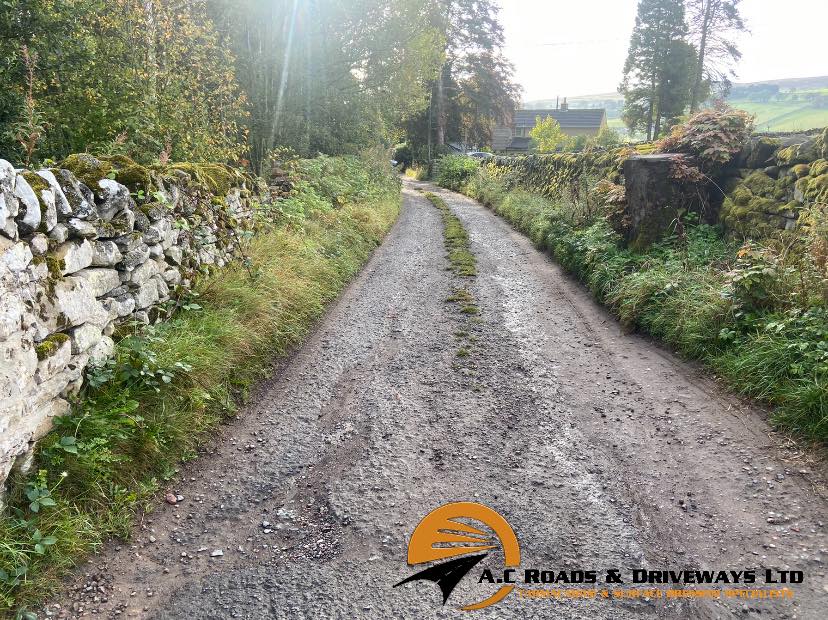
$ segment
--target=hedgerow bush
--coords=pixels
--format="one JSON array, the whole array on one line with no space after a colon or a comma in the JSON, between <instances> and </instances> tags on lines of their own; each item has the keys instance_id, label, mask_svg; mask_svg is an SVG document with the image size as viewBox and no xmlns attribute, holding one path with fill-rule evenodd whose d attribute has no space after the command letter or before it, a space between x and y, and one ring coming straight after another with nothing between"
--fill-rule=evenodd
<instances>
[{"instance_id":1,"label":"hedgerow bush","mask_svg":"<svg viewBox=\"0 0 828 620\"><path fill-rule=\"evenodd\" d=\"M428 180L429 175L427 166L422 165L418 164L414 164L405 169L405 174L406 176L415 180L422 181Z\"/></svg>"},{"instance_id":2,"label":"hedgerow bush","mask_svg":"<svg viewBox=\"0 0 828 620\"><path fill-rule=\"evenodd\" d=\"M685 122L675 125L668 136L657 143L656 147L659 152L684 154L692 158L704 172L709 173L730 161L749 139L753 129L753 117L745 111L725 106L720 106L696 113Z\"/></svg>"},{"instance_id":3,"label":"hedgerow bush","mask_svg":"<svg viewBox=\"0 0 828 620\"><path fill-rule=\"evenodd\" d=\"M463 155L446 155L438 161L437 165L436 180L442 186L456 191L460 191L479 168L481 163L477 159Z\"/></svg>"}]
</instances>

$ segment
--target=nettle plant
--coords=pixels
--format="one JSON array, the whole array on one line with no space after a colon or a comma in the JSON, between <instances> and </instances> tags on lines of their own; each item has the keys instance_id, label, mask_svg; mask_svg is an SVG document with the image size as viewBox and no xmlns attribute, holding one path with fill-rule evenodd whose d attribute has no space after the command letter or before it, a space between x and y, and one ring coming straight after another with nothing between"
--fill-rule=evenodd
<instances>
[{"instance_id":1,"label":"nettle plant","mask_svg":"<svg viewBox=\"0 0 828 620\"><path fill-rule=\"evenodd\" d=\"M40 470L34 478L27 482L24 493L26 500L19 505L10 506L6 519L6 525L14 534L12 543L7 543L0 551L0 599L6 590L18 587L26 578L31 564L39 556L45 555L52 546L58 543L58 537L42 532L39 526L39 518L41 513L55 507L57 503L53 497L54 492L68 475L64 471L50 487L47 470Z\"/></svg>"},{"instance_id":2,"label":"nettle plant","mask_svg":"<svg viewBox=\"0 0 828 620\"><path fill-rule=\"evenodd\" d=\"M171 383L175 374L189 372L192 368L188 364L179 361L168 367L159 364L157 352L151 347L155 343L162 342L162 338L157 335L153 326L145 326L139 335L130 336L120 341L117 355L89 368L87 372L88 385L94 389L116 381L126 388L147 388L160 393L161 385ZM190 306L196 308L200 306Z\"/></svg>"}]
</instances>

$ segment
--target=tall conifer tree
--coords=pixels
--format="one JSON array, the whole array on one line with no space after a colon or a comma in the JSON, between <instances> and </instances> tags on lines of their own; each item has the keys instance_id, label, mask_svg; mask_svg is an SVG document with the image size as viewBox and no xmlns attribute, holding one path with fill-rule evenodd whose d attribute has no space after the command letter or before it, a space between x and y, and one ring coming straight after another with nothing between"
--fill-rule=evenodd
<instances>
[{"instance_id":1,"label":"tall conifer tree","mask_svg":"<svg viewBox=\"0 0 828 620\"><path fill-rule=\"evenodd\" d=\"M686 41L687 30L683 0L640 0L627 58L624 67L624 76L619 91L625 95L625 106L622 116L630 131L645 130L648 139L652 139L659 134L664 120L681 115L689 100L689 76L692 72L692 60L694 53Z\"/></svg>"}]
</instances>

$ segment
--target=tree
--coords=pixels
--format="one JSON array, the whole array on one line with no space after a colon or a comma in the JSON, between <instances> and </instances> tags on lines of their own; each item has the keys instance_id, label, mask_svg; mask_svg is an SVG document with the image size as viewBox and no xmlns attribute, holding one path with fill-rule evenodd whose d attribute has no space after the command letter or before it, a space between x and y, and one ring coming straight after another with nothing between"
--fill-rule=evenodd
<instances>
[{"instance_id":1,"label":"tree","mask_svg":"<svg viewBox=\"0 0 828 620\"><path fill-rule=\"evenodd\" d=\"M740 0L690 0L690 31L698 52L691 95L690 109L693 113L704 99L705 84L715 81L729 84L729 76L734 74L732 64L741 59L741 54L733 42L733 34L746 31L746 26L739 12Z\"/></svg>"},{"instance_id":2,"label":"tree","mask_svg":"<svg viewBox=\"0 0 828 620\"><path fill-rule=\"evenodd\" d=\"M551 116L544 118L537 116L535 126L531 129L529 134L533 141L538 152L545 153L556 151L559 146L568 144L570 139L562 130L558 122Z\"/></svg>"},{"instance_id":3,"label":"tree","mask_svg":"<svg viewBox=\"0 0 828 620\"><path fill-rule=\"evenodd\" d=\"M510 79L512 67L501 55L491 52L468 55L460 65L457 85L458 91L456 104L459 115L457 126L449 129L449 135L459 133L459 138L462 143L480 146L490 144L495 125L512 115L520 90Z\"/></svg>"},{"instance_id":4,"label":"tree","mask_svg":"<svg viewBox=\"0 0 828 620\"><path fill-rule=\"evenodd\" d=\"M662 128L669 129L684 113L688 104L696 54L695 48L684 40L677 40L671 42L664 59L664 68L657 91L656 106L656 115L653 132L654 138L662 134Z\"/></svg>"},{"instance_id":5,"label":"tree","mask_svg":"<svg viewBox=\"0 0 828 620\"><path fill-rule=\"evenodd\" d=\"M685 77L690 48L685 40L687 33L683 0L640 0L627 58L624 67L624 76L619 91L625 95L625 106L621 116L631 131L646 129L647 139L651 139L660 133L662 120L673 118L683 113L689 98L689 83Z\"/></svg>"},{"instance_id":6,"label":"tree","mask_svg":"<svg viewBox=\"0 0 828 620\"><path fill-rule=\"evenodd\" d=\"M589 140L588 146L592 147L607 148L612 148L621 145L621 137L617 131L607 126L601 128L595 137Z\"/></svg>"},{"instance_id":7,"label":"tree","mask_svg":"<svg viewBox=\"0 0 828 620\"><path fill-rule=\"evenodd\" d=\"M82 30L75 26L88 18L91 2L80 0L5 0L0 15L0 151L6 159L25 158L17 137L19 125L26 122L31 103L35 103L42 114L53 120L52 110L42 99L46 90L43 75L57 76L58 68L55 59L59 57L66 72L72 72L75 68L91 61L92 57ZM32 58L37 58L37 69L32 76L32 84L29 83L29 73L23 49ZM49 148L57 129L53 127L48 136L42 136L41 149ZM53 90L61 85L53 81Z\"/></svg>"},{"instance_id":8,"label":"tree","mask_svg":"<svg viewBox=\"0 0 828 620\"><path fill-rule=\"evenodd\" d=\"M57 159L76 151L119 152L151 163L170 144L173 159L182 160L235 161L244 149L238 123L244 114L244 99L235 81L232 52L223 45L202 0L7 0L0 14L0 57L5 59L0 67L0 144L5 155L25 158L3 129L24 123L33 101L46 130L38 146L41 155ZM23 46L38 59L30 97L22 51Z\"/></svg>"},{"instance_id":9,"label":"tree","mask_svg":"<svg viewBox=\"0 0 828 620\"><path fill-rule=\"evenodd\" d=\"M433 81L430 90L430 105L421 112L402 118L400 128L417 161L428 161L432 155L439 155L448 151L447 142L456 142L481 147L491 143L493 128L500 123L507 123L519 99L519 87L513 81L513 67L502 55L503 33L498 20L498 6L494 0L431 0L427 3L432 7L432 22L441 33L444 41L442 49L442 68Z\"/></svg>"},{"instance_id":10,"label":"tree","mask_svg":"<svg viewBox=\"0 0 828 620\"><path fill-rule=\"evenodd\" d=\"M428 102L429 87L443 61L444 40L441 30L434 25L434 7L426 0L399 0L391 4L385 0L317 0L308 3L296 0L211 0L213 15L232 46L238 59L234 69L250 103L249 132L253 167L258 170L276 145L288 146L304 156L322 152L333 154L355 152L369 145L389 140L395 123L424 109Z\"/></svg>"},{"instance_id":11,"label":"tree","mask_svg":"<svg viewBox=\"0 0 828 620\"><path fill-rule=\"evenodd\" d=\"M461 140L460 127L449 128L450 108L458 103L449 101L463 96L460 90L451 91L451 81L465 90L464 97L472 102L477 110L484 111L485 122L489 127L512 111L516 102L518 88L513 81L513 67L505 59L500 51L504 42L503 30L499 20L499 8L495 0L437 0L437 22L444 33L446 43L444 52L445 62L436 82L434 90L435 103L436 141L438 147L444 145L452 130L459 130L450 137ZM482 132L483 142L491 138L491 129ZM475 118L468 123L469 128L482 118L471 114ZM484 84L488 86L486 90L479 88Z\"/></svg>"}]
</instances>

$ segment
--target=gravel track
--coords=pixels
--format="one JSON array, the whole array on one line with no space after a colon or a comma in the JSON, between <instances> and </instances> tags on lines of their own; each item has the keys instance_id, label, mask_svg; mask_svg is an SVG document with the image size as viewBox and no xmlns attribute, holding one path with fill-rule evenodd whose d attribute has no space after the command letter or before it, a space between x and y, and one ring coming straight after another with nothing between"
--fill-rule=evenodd
<instances>
[{"instance_id":1,"label":"gravel track","mask_svg":"<svg viewBox=\"0 0 828 620\"><path fill-rule=\"evenodd\" d=\"M825 466L770 432L762 414L721 391L699 371L641 337L627 334L551 261L489 211L463 196L406 180L402 214L382 246L310 338L257 393L238 419L224 427L208 453L184 467L171 489L185 498L176 505L164 505L141 521L130 544L112 545L84 566L53 612L59 616L166 618L654 618L825 618L828 607ZM407 540L422 516L445 502L478 501L495 509L510 522L521 544L522 565L556 569L794 569L806 572L791 601L529 600L514 594L496 606L469 614L456 608L479 594L476 568L463 580L444 607L436 584L420 581L392 590L394 584L415 572L405 564ZM439 213L417 190L437 192L465 225L477 262L478 277L466 282L448 272ZM467 315L446 300L460 283L468 286L481 312ZM502 567L495 552L480 566ZM470 354L460 359L458 332Z\"/></svg>"}]
</instances>

